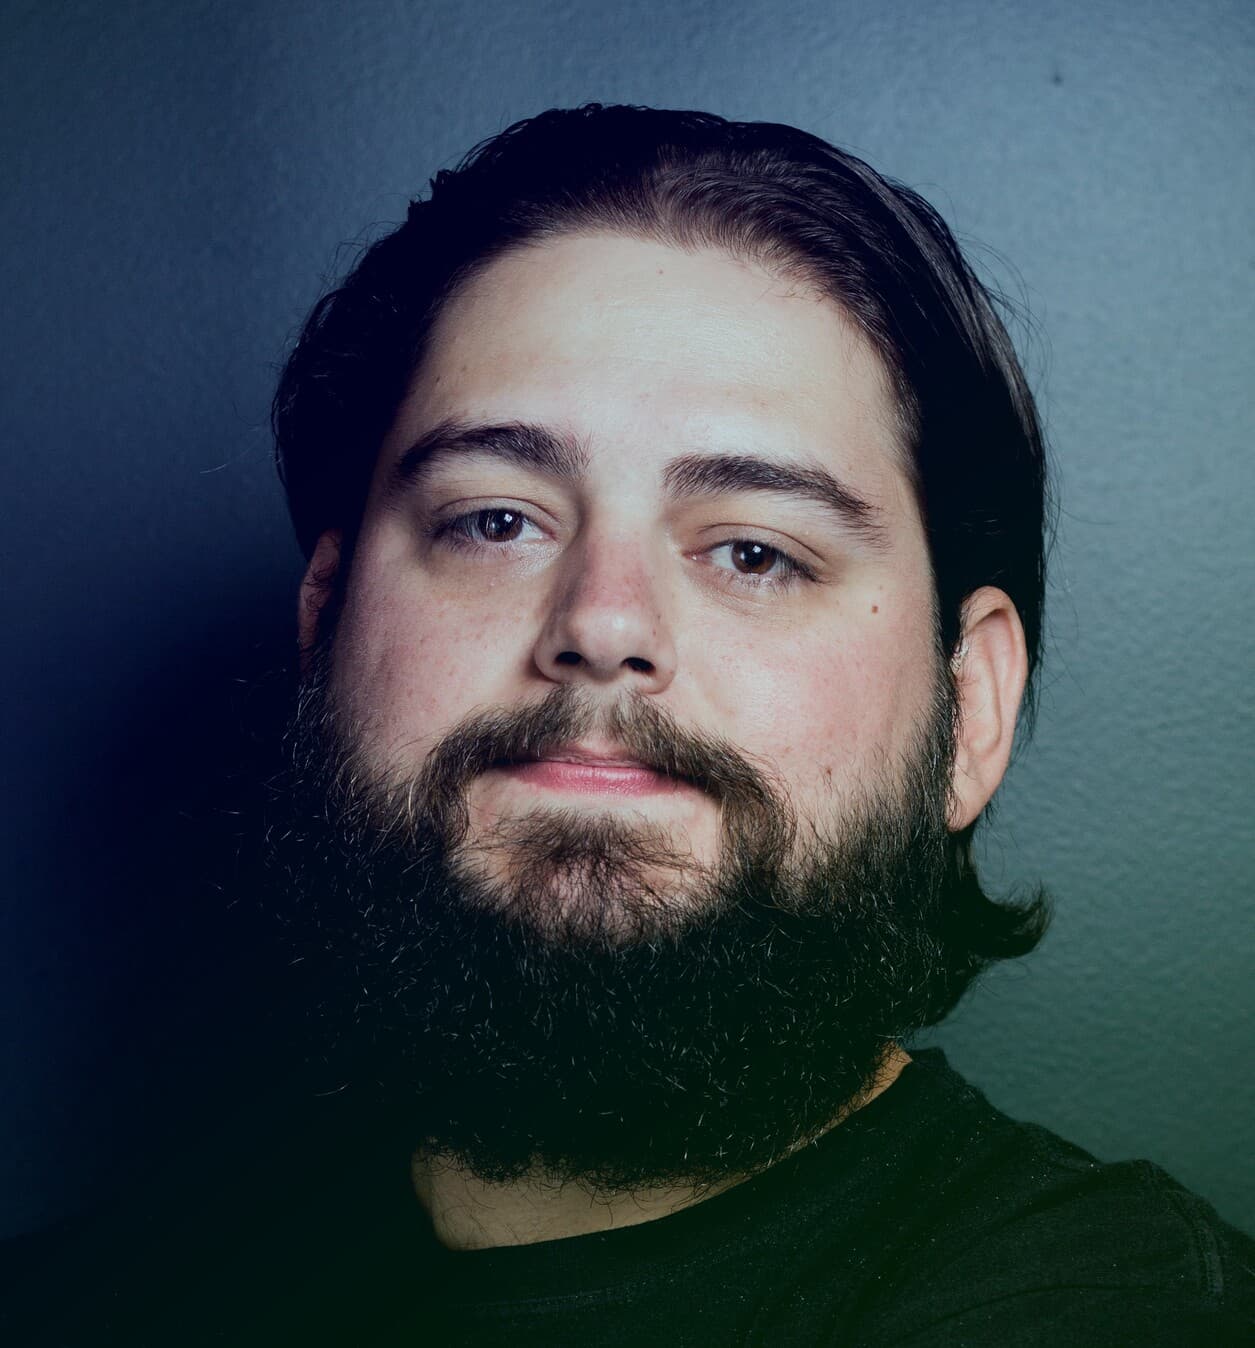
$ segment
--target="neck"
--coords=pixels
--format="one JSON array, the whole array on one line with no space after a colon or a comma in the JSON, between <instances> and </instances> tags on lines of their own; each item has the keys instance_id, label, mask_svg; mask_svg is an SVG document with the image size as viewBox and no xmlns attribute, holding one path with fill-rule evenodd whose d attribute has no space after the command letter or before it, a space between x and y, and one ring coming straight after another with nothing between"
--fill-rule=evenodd
<instances>
[{"instance_id":1,"label":"neck","mask_svg":"<svg viewBox=\"0 0 1255 1348\"><path fill-rule=\"evenodd\" d=\"M438 1241L451 1250L467 1250L525 1244L590 1234L662 1218L734 1187L750 1176L737 1176L717 1185L698 1188L664 1188L594 1196L576 1182L557 1184L538 1173L508 1184L490 1183L446 1160L426 1158L420 1153L413 1158L412 1175L415 1192L430 1218ZM826 1132L879 1095L895 1081L910 1058L899 1046L891 1047L871 1088L842 1110L821 1133Z\"/></svg>"}]
</instances>

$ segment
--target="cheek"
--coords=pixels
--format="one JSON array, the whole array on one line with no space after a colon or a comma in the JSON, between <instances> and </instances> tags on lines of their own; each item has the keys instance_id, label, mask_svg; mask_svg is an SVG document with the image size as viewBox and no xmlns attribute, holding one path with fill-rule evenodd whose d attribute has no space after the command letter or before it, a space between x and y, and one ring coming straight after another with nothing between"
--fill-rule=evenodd
<instances>
[{"instance_id":1,"label":"cheek","mask_svg":"<svg viewBox=\"0 0 1255 1348\"><path fill-rule=\"evenodd\" d=\"M452 599L431 599L408 587L390 587L365 573L352 584L336 636L334 675L337 695L362 726L366 747L382 761L420 762L434 741L477 705L500 700L494 677L499 674L509 634L479 613Z\"/></svg>"},{"instance_id":2,"label":"cheek","mask_svg":"<svg viewBox=\"0 0 1255 1348\"><path fill-rule=\"evenodd\" d=\"M768 651L749 649L726 653L714 683L720 690L716 714L735 744L776 767L799 805L831 795L848 796L905 752L930 702L932 657L929 628L904 612L896 619L891 606L881 603L856 625L780 636Z\"/></svg>"}]
</instances>

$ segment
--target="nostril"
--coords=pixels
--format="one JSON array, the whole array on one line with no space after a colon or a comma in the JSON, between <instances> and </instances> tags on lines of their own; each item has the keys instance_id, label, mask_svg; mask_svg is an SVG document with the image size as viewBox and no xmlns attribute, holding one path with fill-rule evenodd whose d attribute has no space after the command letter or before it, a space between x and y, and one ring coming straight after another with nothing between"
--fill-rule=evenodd
<instances>
[{"instance_id":1,"label":"nostril","mask_svg":"<svg viewBox=\"0 0 1255 1348\"><path fill-rule=\"evenodd\" d=\"M623 662L633 671L645 674L650 674L654 672L654 665L649 661L636 657L629 657Z\"/></svg>"},{"instance_id":2,"label":"nostril","mask_svg":"<svg viewBox=\"0 0 1255 1348\"><path fill-rule=\"evenodd\" d=\"M571 666L579 666L582 662L582 658L577 652L568 650L559 653L555 658L556 663L560 665Z\"/></svg>"}]
</instances>

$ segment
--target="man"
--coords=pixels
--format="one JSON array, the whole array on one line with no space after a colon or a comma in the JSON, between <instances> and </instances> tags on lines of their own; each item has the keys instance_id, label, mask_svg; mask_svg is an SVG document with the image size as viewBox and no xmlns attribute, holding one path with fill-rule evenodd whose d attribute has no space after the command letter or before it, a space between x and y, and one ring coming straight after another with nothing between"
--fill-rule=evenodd
<instances>
[{"instance_id":1,"label":"man","mask_svg":"<svg viewBox=\"0 0 1255 1348\"><path fill-rule=\"evenodd\" d=\"M314 1147L298 1164L306 1211L338 1233L256 1311L224 1276L232 1342L256 1331L289 1342L339 1342L688 1344L1240 1342L1255 1326L1251 1243L1152 1165L1104 1165L1040 1129L1009 1121L930 1052L911 1057L904 1037L943 1018L984 966L1031 951L1045 927L1044 899L998 904L981 891L971 859L972 832L1003 777L1040 654L1046 508L1045 457L1031 397L994 308L931 208L850 156L792 129L643 109L585 107L523 122L476 150L316 308L284 373L274 408L281 469L308 566L298 608L303 680L272 842L270 881L317 1002L327 1081L356 1109L357 1142ZM355 1178L351 1219L318 1215L358 1145L413 1186L406 1208L373 1217ZM273 1202L240 1198L238 1228L275 1219ZM350 1247L368 1269L328 1296Z\"/></svg>"}]
</instances>

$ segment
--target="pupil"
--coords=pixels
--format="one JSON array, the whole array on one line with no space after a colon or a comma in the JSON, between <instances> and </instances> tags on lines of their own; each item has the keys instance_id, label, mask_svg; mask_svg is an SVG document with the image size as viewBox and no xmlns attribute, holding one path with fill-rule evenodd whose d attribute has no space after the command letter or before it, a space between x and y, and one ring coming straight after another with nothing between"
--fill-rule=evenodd
<instances>
[{"instance_id":1,"label":"pupil","mask_svg":"<svg viewBox=\"0 0 1255 1348\"><path fill-rule=\"evenodd\" d=\"M483 536L492 541L510 540L517 535L521 517L515 512L501 509L481 511L480 526Z\"/></svg>"},{"instance_id":2,"label":"pupil","mask_svg":"<svg viewBox=\"0 0 1255 1348\"><path fill-rule=\"evenodd\" d=\"M770 570L775 558L775 550L763 544L750 541L740 541L735 544L733 552L734 563L738 570L747 573L762 574Z\"/></svg>"}]
</instances>

